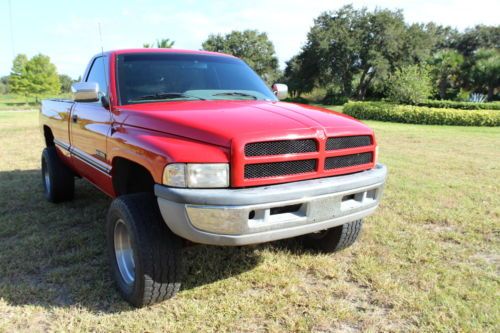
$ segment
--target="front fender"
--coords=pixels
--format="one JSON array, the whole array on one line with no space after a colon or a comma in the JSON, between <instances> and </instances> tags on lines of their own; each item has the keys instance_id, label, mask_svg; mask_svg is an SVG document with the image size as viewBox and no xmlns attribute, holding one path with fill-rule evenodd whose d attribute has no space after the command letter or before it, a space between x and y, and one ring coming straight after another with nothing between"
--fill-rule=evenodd
<instances>
[{"instance_id":1,"label":"front fender","mask_svg":"<svg viewBox=\"0 0 500 333\"><path fill-rule=\"evenodd\" d=\"M217 146L177 136L173 136L168 134L130 126L121 126L108 138L108 158L112 161L118 157L124 158L134 162L146 168L151 174L156 183L162 183L163 168L170 163L228 163L230 159L230 149L226 147Z\"/></svg>"}]
</instances>

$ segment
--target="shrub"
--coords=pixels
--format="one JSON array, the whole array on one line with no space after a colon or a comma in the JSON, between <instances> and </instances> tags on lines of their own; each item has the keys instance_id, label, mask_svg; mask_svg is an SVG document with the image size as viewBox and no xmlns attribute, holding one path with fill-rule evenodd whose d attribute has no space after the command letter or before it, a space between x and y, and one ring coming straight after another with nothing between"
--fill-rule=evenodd
<instances>
[{"instance_id":1,"label":"shrub","mask_svg":"<svg viewBox=\"0 0 500 333\"><path fill-rule=\"evenodd\" d=\"M282 101L285 101L283 102L299 103L304 104L308 104L310 103L308 99L301 97L288 97Z\"/></svg>"},{"instance_id":2,"label":"shrub","mask_svg":"<svg viewBox=\"0 0 500 333\"><path fill-rule=\"evenodd\" d=\"M419 106L423 106L435 108L448 108L468 110L500 110L500 102L477 103L471 102L456 101L444 100L427 100L416 104Z\"/></svg>"},{"instance_id":3,"label":"shrub","mask_svg":"<svg viewBox=\"0 0 500 333\"><path fill-rule=\"evenodd\" d=\"M425 100L432 94L432 87L431 78L428 69L425 67L417 65L409 65L395 71L395 73L390 76L387 87L387 93L390 100L394 102L405 104L415 104Z\"/></svg>"},{"instance_id":4,"label":"shrub","mask_svg":"<svg viewBox=\"0 0 500 333\"><path fill-rule=\"evenodd\" d=\"M348 98L345 96L333 94L327 94L322 101L323 104L330 105L343 105L348 102Z\"/></svg>"},{"instance_id":5,"label":"shrub","mask_svg":"<svg viewBox=\"0 0 500 333\"><path fill-rule=\"evenodd\" d=\"M467 110L423 107L419 106L401 105L379 102L350 102L344 106L343 111L346 114L359 119L387 121L418 124L441 125L474 126L500 126L500 112L489 110Z\"/></svg>"}]
</instances>

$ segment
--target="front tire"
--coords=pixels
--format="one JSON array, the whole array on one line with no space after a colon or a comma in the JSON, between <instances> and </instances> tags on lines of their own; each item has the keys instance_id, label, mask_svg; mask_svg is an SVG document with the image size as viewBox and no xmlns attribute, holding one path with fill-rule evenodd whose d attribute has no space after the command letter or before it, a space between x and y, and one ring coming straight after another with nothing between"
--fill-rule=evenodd
<instances>
[{"instance_id":1,"label":"front tire","mask_svg":"<svg viewBox=\"0 0 500 333\"><path fill-rule=\"evenodd\" d=\"M362 219L351 222L329 229L316 233L305 235L301 237L302 242L305 247L326 253L336 252L344 249L352 245L357 239L361 233L363 223Z\"/></svg>"},{"instance_id":2,"label":"front tire","mask_svg":"<svg viewBox=\"0 0 500 333\"><path fill-rule=\"evenodd\" d=\"M107 234L108 252L112 273L119 291L123 298L135 307L141 307L153 304L173 297L180 288L182 275L182 240L168 229L162 218L154 195L149 193L138 193L119 197L112 202L107 217Z\"/></svg>"},{"instance_id":3,"label":"front tire","mask_svg":"<svg viewBox=\"0 0 500 333\"><path fill-rule=\"evenodd\" d=\"M57 203L59 202L72 200L74 196L74 173L60 160L55 147L47 147L42 151L41 162L42 180L44 191L44 195L49 202Z\"/></svg>"}]
</instances>

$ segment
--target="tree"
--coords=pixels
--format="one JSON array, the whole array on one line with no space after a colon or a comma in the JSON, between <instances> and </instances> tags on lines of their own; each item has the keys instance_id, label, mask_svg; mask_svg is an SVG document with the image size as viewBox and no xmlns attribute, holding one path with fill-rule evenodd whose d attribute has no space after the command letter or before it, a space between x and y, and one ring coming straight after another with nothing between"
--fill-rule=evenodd
<instances>
[{"instance_id":1,"label":"tree","mask_svg":"<svg viewBox=\"0 0 500 333\"><path fill-rule=\"evenodd\" d=\"M2 76L4 77L0 77L0 94L5 94L9 92L8 86L9 76Z\"/></svg>"},{"instance_id":2,"label":"tree","mask_svg":"<svg viewBox=\"0 0 500 333\"><path fill-rule=\"evenodd\" d=\"M62 75L59 75L59 79L61 86L61 91L64 92L70 92L71 90L71 86L75 81L69 76L64 74L60 74Z\"/></svg>"},{"instance_id":3,"label":"tree","mask_svg":"<svg viewBox=\"0 0 500 333\"><path fill-rule=\"evenodd\" d=\"M402 65L413 62L416 54L413 50L419 50L411 37L416 33L409 34L401 11L395 11L375 9L372 13L365 8L358 10L349 5L334 12L325 12L315 19L313 26L308 34L307 42L301 53L303 55L308 54L315 57L308 62L314 61L318 63L318 70L315 74L317 84L323 86L336 85L344 96L354 96L360 99L364 99L367 91L371 84L378 79L382 83L391 72ZM421 44L433 44L424 38L420 38ZM413 30L421 32L421 28L414 26ZM418 57L423 58L431 52L429 51Z\"/></svg>"},{"instance_id":4,"label":"tree","mask_svg":"<svg viewBox=\"0 0 500 333\"><path fill-rule=\"evenodd\" d=\"M29 83L27 79L26 66L28 62L27 56L23 54L19 54L13 61L13 65L11 71L8 82L9 89L13 94L27 95L29 90Z\"/></svg>"},{"instance_id":5,"label":"tree","mask_svg":"<svg viewBox=\"0 0 500 333\"><path fill-rule=\"evenodd\" d=\"M49 57L41 54L36 55L29 60L22 54L17 56L14 60L9 82L9 88L11 92L24 95L58 94L60 91L60 84L55 65L52 64Z\"/></svg>"},{"instance_id":6,"label":"tree","mask_svg":"<svg viewBox=\"0 0 500 333\"><path fill-rule=\"evenodd\" d=\"M478 25L473 28L466 29L464 33L459 36L455 44L455 48L465 56L473 56L476 50L483 48L493 48L500 49L500 26L492 26Z\"/></svg>"},{"instance_id":7,"label":"tree","mask_svg":"<svg viewBox=\"0 0 500 333\"><path fill-rule=\"evenodd\" d=\"M256 30L246 30L244 31L233 31L225 35L218 34L209 36L207 40L203 42L202 47L204 50L225 53L233 55L242 59L270 84L277 79L279 73L278 68L278 60L275 53L274 45L268 38L267 33L261 33Z\"/></svg>"},{"instance_id":8,"label":"tree","mask_svg":"<svg viewBox=\"0 0 500 333\"><path fill-rule=\"evenodd\" d=\"M416 104L426 99L431 95L432 91L431 77L430 76L429 71L425 66L417 65L408 65L401 68L402 69L397 69L394 74L390 75L387 85L387 90L390 100L398 103L409 104Z\"/></svg>"},{"instance_id":9,"label":"tree","mask_svg":"<svg viewBox=\"0 0 500 333\"><path fill-rule=\"evenodd\" d=\"M300 97L302 93L309 92L313 89L315 84L314 77L317 70L316 62L312 63L308 63L305 61L313 57L305 57L301 54L293 57L288 61L286 62L286 66L282 80L288 85L289 91L291 97Z\"/></svg>"},{"instance_id":10,"label":"tree","mask_svg":"<svg viewBox=\"0 0 500 333\"><path fill-rule=\"evenodd\" d=\"M437 84L440 98L445 99L447 95L447 89L451 87L452 88L458 86L458 83L461 67L464 61L463 57L457 50L445 49L436 53L430 62L432 66L431 72Z\"/></svg>"},{"instance_id":11,"label":"tree","mask_svg":"<svg viewBox=\"0 0 500 333\"><path fill-rule=\"evenodd\" d=\"M472 77L476 86L480 88L486 87L488 94L488 99L490 102L493 98L495 89L500 86L500 52L498 48L496 49L479 49L474 56L474 64L472 67Z\"/></svg>"},{"instance_id":12,"label":"tree","mask_svg":"<svg viewBox=\"0 0 500 333\"><path fill-rule=\"evenodd\" d=\"M144 43L143 46L145 48L154 48L152 47L161 48L172 48L175 43L175 41L171 41L169 38L165 39L156 40L156 44L154 47L154 43Z\"/></svg>"}]
</instances>

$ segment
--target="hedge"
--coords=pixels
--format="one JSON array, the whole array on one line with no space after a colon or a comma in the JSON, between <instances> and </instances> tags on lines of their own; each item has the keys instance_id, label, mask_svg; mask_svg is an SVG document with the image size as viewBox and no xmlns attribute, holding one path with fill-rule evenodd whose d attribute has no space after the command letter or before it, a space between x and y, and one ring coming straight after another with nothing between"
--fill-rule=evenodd
<instances>
[{"instance_id":1,"label":"hedge","mask_svg":"<svg viewBox=\"0 0 500 333\"><path fill-rule=\"evenodd\" d=\"M418 106L422 106L434 108L448 108L470 110L500 110L500 102L491 102L483 103L465 102L445 100L427 100L416 105Z\"/></svg>"},{"instance_id":2,"label":"hedge","mask_svg":"<svg viewBox=\"0 0 500 333\"><path fill-rule=\"evenodd\" d=\"M474 110L476 111L455 109L433 108L405 105L399 105L381 102L348 102L343 109L343 113L359 119L387 121L405 123L439 125L478 126L500 126L500 112L492 110Z\"/></svg>"}]
</instances>

